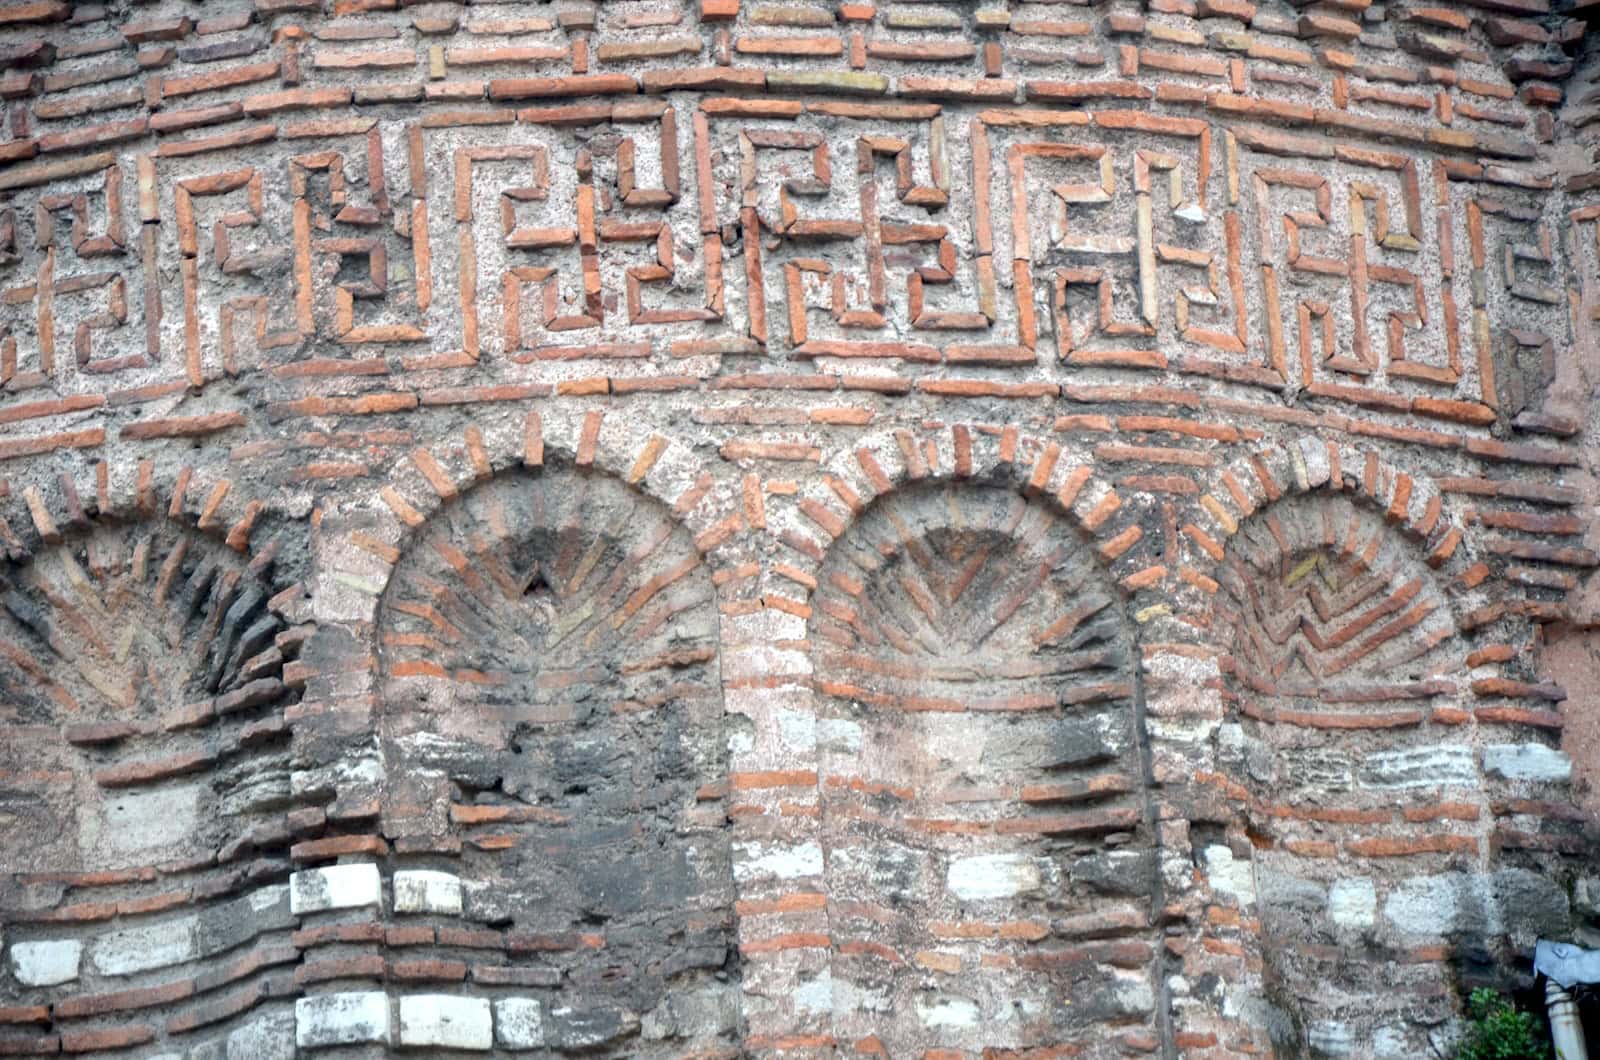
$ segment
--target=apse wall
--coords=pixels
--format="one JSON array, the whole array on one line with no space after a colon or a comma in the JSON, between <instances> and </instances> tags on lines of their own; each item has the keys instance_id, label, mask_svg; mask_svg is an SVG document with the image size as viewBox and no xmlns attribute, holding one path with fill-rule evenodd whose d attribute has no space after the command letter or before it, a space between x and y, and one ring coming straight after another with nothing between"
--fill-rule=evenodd
<instances>
[{"instance_id":1,"label":"apse wall","mask_svg":"<svg viewBox=\"0 0 1600 1060\"><path fill-rule=\"evenodd\" d=\"M1594 730L1581 713L1594 620L1593 427L1599 229L1584 19L1544 0L1134 0L933 2L236 0L0 0L0 1055L109 1054L198 1060L417 1053L680 1057L1411 1057L1448 1051L1471 987L1526 988L1537 938L1595 943Z\"/></svg>"}]
</instances>

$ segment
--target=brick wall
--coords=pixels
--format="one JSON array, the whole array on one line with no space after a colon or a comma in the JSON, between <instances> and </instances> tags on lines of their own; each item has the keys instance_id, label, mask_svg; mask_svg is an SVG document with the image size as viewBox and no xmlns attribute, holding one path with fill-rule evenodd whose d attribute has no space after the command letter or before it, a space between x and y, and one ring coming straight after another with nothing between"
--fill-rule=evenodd
<instances>
[{"instance_id":1,"label":"brick wall","mask_svg":"<svg viewBox=\"0 0 1600 1060\"><path fill-rule=\"evenodd\" d=\"M655 0L450 4L384 0L0 0L0 1056L90 1052L202 1060L457 1051L629 1057L1413 1057L1448 1051L1466 989L1527 985L1536 938L1597 942L1595 670L1594 398L1600 219L1586 22L1562 0L1110 0L863 3Z\"/></svg>"}]
</instances>

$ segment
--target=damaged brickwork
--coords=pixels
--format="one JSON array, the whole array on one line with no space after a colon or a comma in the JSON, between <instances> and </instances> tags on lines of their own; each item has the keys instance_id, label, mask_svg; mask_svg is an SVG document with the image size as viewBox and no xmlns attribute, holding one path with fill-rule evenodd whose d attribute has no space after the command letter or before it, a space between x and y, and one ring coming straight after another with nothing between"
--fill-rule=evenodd
<instances>
[{"instance_id":1,"label":"damaged brickwork","mask_svg":"<svg viewBox=\"0 0 1600 1060\"><path fill-rule=\"evenodd\" d=\"M1600 256L1594 54L1583 5L1563 0L885 0L543 0L459 3L400 0L0 0L0 1055L110 1054L174 1060L445 1054L1003 1059L1449 1056L1467 990L1528 987L1536 938L1600 944L1600 713L1595 465Z\"/></svg>"}]
</instances>

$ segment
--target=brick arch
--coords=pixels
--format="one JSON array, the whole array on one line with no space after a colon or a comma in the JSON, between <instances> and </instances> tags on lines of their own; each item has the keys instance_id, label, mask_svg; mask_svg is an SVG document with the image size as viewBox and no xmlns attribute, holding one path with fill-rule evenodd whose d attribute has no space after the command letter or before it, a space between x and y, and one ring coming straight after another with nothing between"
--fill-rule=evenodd
<instances>
[{"instance_id":1,"label":"brick arch","mask_svg":"<svg viewBox=\"0 0 1600 1060\"><path fill-rule=\"evenodd\" d=\"M1166 1016L1153 929L1161 898L1136 654L1125 596L1106 571L1116 497L1045 446L1031 463L1015 459L1015 436L969 451L954 431L954 461L902 433L889 440L902 459L865 447L853 456L875 493L863 498L849 525L838 525L817 572L808 632L819 728L818 769L836 1039L900 1056L928 1050L1069 1049L1104 1056L1159 1038Z\"/></svg>"},{"instance_id":2,"label":"brick arch","mask_svg":"<svg viewBox=\"0 0 1600 1060\"><path fill-rule=\"evenodd\" d=\"M85 806L103 804L89 793L123 792L128 800L178 777L210 772L284 741L282 710L299 696L284 680L285 661L296 653L299 639L286 631L302 586L287 579L300 567L283 535L254 542L265 505L225 478L201 482L187 466L163 476L150 460L118 467L100 462L85 481L65 471L43 489L30 484L0 514L5 608L0 617L0 680L5 684L14 753L32 742L16 735L23 730L56 746ZM250 831L255 818L239 823L194 807L191 838L179 829L159 851L141 848L133 831L102 828L100 847L82 852L83 868L130 868L145 858L171 860L191 841L227 845ZM243 730L268 718L277 720L246 735ZM27 842L35 854L42 846L36 833ZM28 857L6 857L6 864L25 865ZM76 872L71 856L56 869Z\"/></svg>"},{"instance_id":3,"label":"brick arch","mask_svg":"<svg viewBox=\"0 0 1600 1060\"><path fill-rule=\"evenodd\" d=\"M1053 509L1091 543L1125 593L1135 595L1154 589L1168 573L1149 553L1149 541L1117 491L1099 475L1089 455L1073 453L1054 440L1027 432L1014 425L994 428L957 424L918 431L902 429L870 435L826 464L821 481L805 488L795 506L795 534L784 538L797 552L796 565L813 574L822 565L824 553L875 500L907 486L939 481L986 483L1013 489Z\"/></svg>"},{"instance_id":4,"label":"brick arch","mask_svg":"<svg viewBox=\"0 0 1600 1060\"><path fill-rule=\"evenodd\" d=\"M354 506L374 516L366 526L350 528L345 553L358 557L361 576L382 588L410 534L473 487L507 471L522 470L538 475L552 461L584 474L605 473L657 503L690 534L696 550L713 569L734 562L744 545L745 521L729 491L715 482L710 470L687 443L657 430L642 438L631 423L597 408L581 414L565 407L535 408L516 421L496 420L467 424L449 442L415 447L392 468L390 481L358 500ZM376 595L369 593L367 606L376 608Z\"/></svg>"},{"instance_id":5,"label":"brick arch","mask_svg":"<svg viewBox=\"0 0 1600 1060\"><path fill-rule=\"evenodd\" d=\"M1472 587L1462 577L1473 563L1473 548L1448 509L1442 492L1428 479L1412 475L1380 458L1376 452L1342 445L1311 436L1304 436L1245 455L1217 473L1201 494L1202 523L1185 532L1196 552L1196 568L1207 574L1221 560L1226 540L1243 524L1267 512L1282 498L1317 492L1342 493L1362 507L1378 513L1402 536L1424 552L1428 566L1460 581L1462 590Z\"/></svg>"},{"instance_id":6,"label":"brick arch","mask_svg":"<svg viewBox=\"0 0 1600 1060\"><path fill-rule=\"evenodd\" d=\"M1494 962L1499 938L1520 915L1506 903L1540 906L1556 886L1501 863L1497 829L1507 785L1493 774L1491 758L1528 735L1498 728L1505 719L1477 705L1483 663L1460 619L1473 600L1477 566L1436 492L1376 459L1307 439L1236 463L1206 506L1223 532L1205 624L1219 651L1222 728L1214 752L1233 799L1233 843L1203 845L1196 857L1225 904L1237 902L1259 927L1246 949L1262 958L1264 996L1290 1018L1293 1049L1334 1038L1360 1020L1412 1051L1426 1051L1427 1024L1454 1015L1457 963Z\"/></svg>"},{"instance_id":7,"label":"brick arch","mask_svg":"<svg viewBox=\"0 0 1600 1060\"><path fill-rule=\"evenodd\" d=\"M7 703L0 721L0 767L7 809L28 819L0 825L0 861L8 871L7 940L14 1004L50 1005L55 1031L74 1048L132 1047L163 1034L176 1050L236 1028L284 1026L289 1014L274 1003L288 982L272 973L290 957L263 947L261 962L233 965L236 948L266 932L288 928L289 806L293 804L287 719L301 695L296 677L301 558L292 532L271 532L278 519L245 485L178 467L165 472L150 461L94 465L87 477L69 472L24 489L0 517L6 552L0 634L0 683ZM203 993L226 985L239 990L219 1009Z\"/></svg>"},{"instance_id":8,"label":"brick arch","mask_svg":"<svg viewBox=\"0 0 1600 1060\"><path fill-rule=\"evenodd\" d=\"M181 463L175 467L148 458L136 460L123 456L93 462L86 473L81 468L63 469L54 477L36 476L44 484L25 487L0 505L0 547L13 562L27 557L41 546L56 543L63 534L112 521L163 520L185 525L264 567L280 561L279 551L286 542L280 533L261 540L262 519L269 505L249 487L211 470Z\"/></svg>"},{"instance_id":9,"label":"brick arch","mask_svg":"<svg viewBox=\"0 0 1600 1060\"><path fill-rule=\"evenodd\" d=\"M417 854L473 885L492 874L496 915L540 968L525 972L526 982L543 985L546 1008L613 1027L601 1055L677 1055L682 1049L726 1046L738 1027L724 1016L737 1010L731 851L721 800L727 769L716 587L702 550L681 515L637 488L664 446L649 444L624 478L604 469L592 430L567 452L547 435L537 459L494 470L454 494L447 490L402 542L374 619L385 834L400 852ZM414 455L432 482L443 470ZM656 1029L648 1041L638 1039L641 1021Z\"/></svg>"}]
</instances>

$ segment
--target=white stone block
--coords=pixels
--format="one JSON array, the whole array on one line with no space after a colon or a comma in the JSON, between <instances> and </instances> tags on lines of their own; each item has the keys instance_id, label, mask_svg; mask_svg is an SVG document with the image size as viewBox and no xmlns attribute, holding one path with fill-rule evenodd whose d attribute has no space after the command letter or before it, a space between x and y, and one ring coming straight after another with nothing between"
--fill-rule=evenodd
<instances>
[{"instance_id":1,"label":"white stone block","mask_svg":"<svg viewBox=\"0 0 1600 1060\"><path fill-rule=\"evenodd\" d=\"M1362 877L1338 879L1329 887L1327 908L1330 919L1340 927L1361 930L1374 926L1376 915L1376 893L1372 880Z\"/></svg>"},{"instance_id":2,"label":"white stone block","mask_svg":"<svg viewBox=\"0 0 1600 1060\"><path fill-rule=\"evenodd\" d=\"M1419 1054L1420 1050L1408 1043L1406 1030L1397 1024L1376 1028L1373 1037L1373 1056L1378 1060L1407 1060Z\"/></svg>"},{"instance_id":3,"label":"white stone block","mask_svg":"<svg viewBox=\"0 0 1600 1060\"><path fill-rule=\"evenodd\" d=\"M193 916L102 935L93 945L92 958L95 967L101 974L114 976L129 975L179 964L198 957L197 935L198 919Z\"/></svg>"},{"instance_id":4,"label":"white stone block","mask_svg":"<svg viewBox=\"0 0 1600 1060\"><path fill-rule=\"evenodd\" d=\"M295 1010L297 1045L302 1049L361 1043L389 1043L391 1031L391 1014L388 996L381 992L351 992L318 995L297 1000Z\"/></svg>"},{"instance_id":5,"label":"white stone block","mask_svg":"<svg viewBox=\"0 0 1600 1060\"><path fill-rule=\"evenodd\" d=\"M789 879L821 875L823 871L823 858L820 846L814 843L791 846L754 843L736 843L734 850L734 875L736 880L743 881L766 878Z\"/></svg>"},{"instance_id":6,"label":"white stone block","mask_svg":"<svg viewBox=\"0 0 1600 1060\"><path fill-rule=\"evenodd\" d=\"M1113 981L1111 995L1120 1011L1125 1014L1146 1014L1155 1010L1155 995L1148 980L1142 976L1118 976Z\"/></svg>"},{"instance_id":7,"label":"white stone block","mask_svg":"<svg viewBox=\"0 0 1600 1060\"><path fill-rule=\"evenodd\" d=\"M331 910L379 905L381 901L381 878L376 864L364 863L332 866L293 873L290 878L290 897L291 913L296 916Z\"/></svg>"},{"instance_id":8,"label":"white stone block","mask_svg":"<svg viewBox=\"0 0 1600 1060\"><path fill-rule=\"evenodd\" d=\"M499 999L493 1003L495 1042L504 1049L530 1049L541 1048L544 1044L543 1014L541 1002L537 999L512 997Z\"/></svg>"},{"instance_id":9,"label":"white stone block","mask_svg":"<svg viewBox=\"0 0 1600 1060\"><path fill-rule=\"evenodd\" d=\"M1439 745L1435 746L1374 752L1363 757L1359 765L1358 776L1363 787L1396 790L1448 787L1476 787L1479 780L1472 749L1464 745Z\"/></svg>"},{"instance_id":10,"label":"white stone block","mask_svg":"<svg viewBox=\"0 0 1600 1060\"><path fill-rule=\"evenodd\" d=\"M1204 849L1207 876L1212 889L1220 893L1232 895L1244 906L1256 901L1256 890L1251 861L1237 860L1229 847L1221 844L1214 844Z\"/></svg>"},{"instance_id":11,"label":"white stone block","mask_svg":"<svg viewBox=\"0 0 1600 1060\"><path fill-rule=\"evenodd\" d=\"M462 887L460 877L446 872L424 870L397 871L394 876L394 909L396 913L426 913L459 916L462 912Z\"/></svg>"},{"instance_id":12,"label":"white stone block","mask_svg":"<svg viewBox=\"0 0 1600 1060\"><path fill-rule=\"evenodd\" d=\"M948 994L929 996L919 994L916 999L916 1010L923 1025L930 1028L945 1028L964 1030L978 1027L980 1015L977 1003L969 998Z\"/></svg>"},{"instance_id":13,"label":"white stone block","mask_svg":"<svg viewBox=\"0 0 1600 1060\"><path fill-rule=\"evenodd\" d=\"M103 842L103 852L120 856L155 852L188 840L198 826L203 785L189 785L149 790L121 790L105 800L98 816L86 813L80 825L80 846L86 855L94 851L96 841ZM135 863L125 859L121 863Z\"/></svg>"},{"instance_id":14,"label":"white stone block","mask_svg":"<svg viewBox=\"0 0 1600 1060\"><path fill-rule=\"evenodd\" d=\"M9 952L14 975L19 982L27 986L52 986L78 979L82 942L75 940L48 940L14 943Z\"/></svg>"},{"instance_id":15,"label":"white stone block","mask_svg":"<svg viewBox=\"0 0 1600 1060\"><path fill-rule=\"evenodd\" d=\"M1462 895L1468 888L1467 878L1462 873L1447 873L1436 875L1412 877L1399 882L1384 902L1384 916L1391 926L1403 935L1416 938L1445 936L1456 928Z\"/></svg>"},{"instance_id":16,"label":"white stone block","mask_svg":"<svg viewBox=\"0 0 1600 1060\"><path fill-rule=\"evenodd\" d=\"M232 1031L226 1039L226 1060L294 1060L296 1050L295 1041L295 1020L292 1013L280 1010L263 1015Z\"/></svg>"},{"instance_id":17,"label":"white stone block","mask_svg":"<svg viewBox=\"0 0 1600 1060\"><path fill-rule=\"evenodd\" d=\"M494 1046L490 1000L437 994L403 996L399 1001L400 1041L402 1046L424 1046L468 1050L489 1050Z\"/></svg>"},{"instance_id":18,"label":"white stone block","mask_svg":"<svg viewBox=\"0 0 1600 1060\"><path fill-rule=\"evenodd\" d=\"M1355 1038L1351 1028L1347 1024L1335 1021L1321 1021L1310 1025L1307 1033L1308 1041L1316 1055L1327 1057L1344 1057L1354 1054Z\"/></svg>"},{"instance_id":19,"label":"white stone block","mask_svg":"<svg viewBox=\"0 0 1600 1060\"><path fill-rule=\"evenodd\" d=\"M815 750L817 742L818 723L814 712L789 709L778 709L773 713L779 740L787 750L808 753Z\"/></svg>"},{"instance_id":20,"label":"white stone block","mask_svg":"<svg viewBox=\"0 0 1600 1060\"><path fill-rule=\"evenodd\" d=\"M973 856L955 860L949 866L947 873L947 888L961 900L972 901L1010 897L1037 889L1042 883L1039 867L1031 857L1015 854Z\"/></svg>"},{"instance_id":21,"label":"white stone block","mask_svg":"<svg viewBox=\"0 0 1600 1060\"><path fill-rule=\"evenodd\" d=\"M797 1013L810 1014L828 1012L832 1009L834 997L833 980L829 969L823 968L816 978L804 982L793 988L788 995Z\"/></svg>"},{"instance_id":22,"label":"white stone block","mask_svg":"<svg viewBox=\"0 0 1600 1060\"><path fill-rule=\"evenodd\" d=\"M1509 779L1540 782L1564 782L1570 779L1571 761L1567 755L1541 743L1491 745L1484 748L1484 771Z\"/></svg>"}]
</instances>

